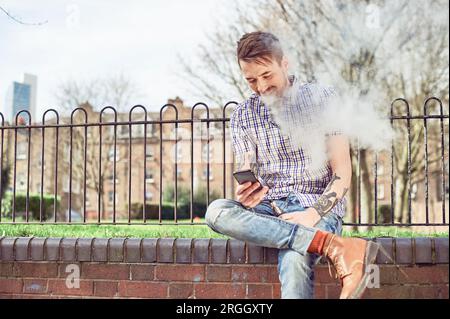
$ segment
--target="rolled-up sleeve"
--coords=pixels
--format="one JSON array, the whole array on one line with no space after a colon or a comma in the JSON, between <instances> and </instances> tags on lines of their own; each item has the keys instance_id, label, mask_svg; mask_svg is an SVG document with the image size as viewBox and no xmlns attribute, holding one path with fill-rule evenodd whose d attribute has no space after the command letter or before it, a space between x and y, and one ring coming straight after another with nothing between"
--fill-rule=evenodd
<instances>
[{"instance_id":1,"label":"rolled-up sleeve","mask_svg":"<svg viewBox=\"0 0 450 319\"><path fill-rule=\"evenodd\" d=\"M240 106L230 115L230 126L232 146L233 151L234 155L234 160L237 167L241 167L245 162L245 155L250 153L252 149L251 145L249 141L248 135L245 128L242 124L242 120Z\"/></svg>"}]
</instances>

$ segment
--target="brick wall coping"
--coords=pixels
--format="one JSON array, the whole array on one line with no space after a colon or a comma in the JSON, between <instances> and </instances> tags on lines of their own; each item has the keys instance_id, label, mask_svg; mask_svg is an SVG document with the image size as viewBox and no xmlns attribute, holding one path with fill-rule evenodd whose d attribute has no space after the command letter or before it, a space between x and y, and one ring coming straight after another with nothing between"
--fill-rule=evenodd
<instances>
[{"instance_id":1,"label":"brick wall coping","mask_svg":"<svg viewBox=\"0 0 450 319\"><path fill-rule=\"evenodd\" d=\"M149 263L224 264L277 264L277 249L261 247L233 239L150 238L82 238L50 237L46 238L36 237L0 237L0 261L65 261ZM383 238L370 239L381 244L386 254L378 253L377 264L449 264L449 238Z\"/></svg>"}]
</instances>

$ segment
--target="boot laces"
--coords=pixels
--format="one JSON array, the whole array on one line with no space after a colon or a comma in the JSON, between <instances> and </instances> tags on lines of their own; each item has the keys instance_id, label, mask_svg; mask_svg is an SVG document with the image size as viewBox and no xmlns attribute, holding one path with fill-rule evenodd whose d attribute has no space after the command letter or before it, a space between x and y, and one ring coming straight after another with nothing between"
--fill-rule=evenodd
<instances>
[{"instance_id":1,"label":"boot laces","mask_svg":"<svg viewBox=\"0 0 450 319\"><path fill-rule=\"evenodd\" d=\"M325 256L327 257L328 268L330 277L333 278L333 276L331 271L331 262L333 266L336 272L334 277L337 279L340 279L342 286L343 278L348 275L344 270L342 265L338 260L337 256L333 256L333 257L330 264L330 257L328 257L328 253L329 247L330 247L333 240L334 240L336 236L334 233L328 244L325 252Z\"/></svg>"}]
</instances>

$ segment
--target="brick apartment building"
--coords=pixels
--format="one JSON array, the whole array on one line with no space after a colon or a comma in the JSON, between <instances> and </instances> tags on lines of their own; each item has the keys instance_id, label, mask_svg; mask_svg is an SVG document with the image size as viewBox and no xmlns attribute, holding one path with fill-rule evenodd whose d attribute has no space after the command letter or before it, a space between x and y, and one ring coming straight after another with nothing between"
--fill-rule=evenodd
<instances>
[{"instance_id":1,"label":"brick apartment building","mask_svg":"<svg viewBox=\"0 0 450 319\"><path fill-rule=\"evenodd\" d=\"M206 109L200 106L195 109L193 125L189 122L178 123L178 127L175 131L175 123L157 123L147 124L146 138L144 134L144 124L131 124L131 169L129 165L130 153L130 124L116 125L116 147L115 156L116 173L114 179L114 125L102 125L101 162L100 166L100 144L99 125L87 126L86 169L86 215L92 219L97 218L99 193L99 168L103 179L102 219L110 219L114 208L114 182L116 189L116 218L126 218L128 214L129 193L131 194L131 204L144 202L158 204L160 200L160 169L162 174L162 185L163 193L173 187L176 177L178 193L191 187L191 126L194 126L193 147L193 177L194 193L202 188L206 190L208 182L210 194L223 195L223 121L209 123L209 180L207 179L208 155L208 132L206 122L200 122L201 117L206 119ZM28 129L5 130L5 156L11 170L9 189L13 188L14 154L15 150L14 141L17 133L16 168L16 192L26 192L29 183L29 193L41 193L41 180L44 180L43 193L55 194L56 151L58 155L57 192L61 199L61 205L64 210L68 209L69 193L71 193L72 210L82 213L84 197L84 140L85 128L80 126L72 129L72 177L70 186L70 128L61 126L58 130L58 141L56 145L56 130L53 126L46 128L44 134L44 164L42 168L42 128L31 128L29 182L28 181ZM226 197L232 195L237 184L232 177L234 166L228 124L226 123L225 145ZM177 107L179 121L191 119L191 107L186 107L181 99L177 98L167 102ZM80 107L87 113L88 123L99 123L100 112L93 110L92 106L86 103ZM163 109L162 121L176 120L174 108L169 106ZM142 108L137 108L132 112L131 123L143 121L145 116ZM73 124L85 123L84 113L79 110L73 114ZM110 110L105 110L102 117L102 123L114 122L114 113ZM218 108L209 108L209 118L222 118L222 110ZM159 121L161 112L147 112L147 121ZM117 113L117 122L128 122L130 114L126 113ZM49 113L44 124L51 125L57 122ZM60 124L70 124L70 115L59 119ZM131 192L129 192L129 175L131 171ZM162 145L160 141L160 130L162 126ZM226 109L228 117L231 107ZM175 178L175 163L177 168Z\"/></svg>"}]
</instances>

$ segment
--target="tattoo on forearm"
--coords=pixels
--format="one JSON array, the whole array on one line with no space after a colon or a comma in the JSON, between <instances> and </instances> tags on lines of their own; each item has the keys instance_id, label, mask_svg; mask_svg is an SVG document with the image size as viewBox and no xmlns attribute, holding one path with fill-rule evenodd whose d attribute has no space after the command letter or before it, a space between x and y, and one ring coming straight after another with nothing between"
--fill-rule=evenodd
<instances>
[{"instance_id":1,"label":"tattoo on forearm","mask_svg":"<svg viewBox=\"0 0 450 319\"><path fill-rule=\"evenodd\" d=\"M325 216L336 204L340 198L338 198L337 193L331 190L332 185L333 185L336 180L340 180L341 178L335 174L334 174L330 182L327 186L324 192L319 198L318 201L311 207L315 208L321 217ZM344 194L340 197L343 198L348 190L348 188L345 188L343 193Z\"/></svg>"}]
</instances>

